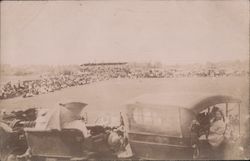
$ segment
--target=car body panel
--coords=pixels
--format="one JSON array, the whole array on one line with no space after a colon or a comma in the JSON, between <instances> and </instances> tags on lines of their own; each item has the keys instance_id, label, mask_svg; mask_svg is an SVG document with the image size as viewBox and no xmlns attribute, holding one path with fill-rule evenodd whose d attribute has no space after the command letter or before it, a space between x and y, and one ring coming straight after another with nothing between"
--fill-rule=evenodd
<instances>
[{"instance_id":1,"label":"car body panel","mask_svg":"<svg viewBox=\"0 0 250 161\"><path fill-rule=\"evenodd\" d=\"M146 159L175 159L192 158L193 150L191 142L191 127L192 121L196 119L196 115L203 110L211 106L221 103L241 103L240 99L230 96L224 95L202 94L193 93L185 94L164 94L148 94L141 96L129 101L125 106L124 122L128 136L129 142L135 156ZM141 112L141 118L137 117ZM147 110L146 114L142 113ZM144 119L147 117L152 117L150 118Z\"/></svg>"}]
</instances>

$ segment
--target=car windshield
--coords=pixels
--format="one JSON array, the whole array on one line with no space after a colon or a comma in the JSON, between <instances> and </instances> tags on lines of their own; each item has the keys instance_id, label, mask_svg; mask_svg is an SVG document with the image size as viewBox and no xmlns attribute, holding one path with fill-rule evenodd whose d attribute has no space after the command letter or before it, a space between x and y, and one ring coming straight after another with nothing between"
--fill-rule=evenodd
<instances>
[{"instance_id":1,"label":"car windshield","mask_svg":"<svg viewBox=\"0 0 250 161\"><path fill-rule=\"evenodd\" d=\"M129 120L131 129L132 131L136 132L155 133L156 130L158 135L159 134L176 137L182 136L181 132L180 123L180 119L179 108L177 107L170 107L158 108L156 104L155 106L149 107L138 107L134 108L131 116Z\"/></svg>"}]
</instances>

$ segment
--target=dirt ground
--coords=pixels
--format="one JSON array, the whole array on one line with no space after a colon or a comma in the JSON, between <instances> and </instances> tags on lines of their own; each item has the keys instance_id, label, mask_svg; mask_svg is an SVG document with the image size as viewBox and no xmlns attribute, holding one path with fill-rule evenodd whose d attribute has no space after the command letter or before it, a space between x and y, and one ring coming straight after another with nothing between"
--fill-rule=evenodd
<instances>
[{"instance_id":1,"label":"dirt ground","mask_svg":"<svg viewBox=\"0 0 250 161\"><path fill-rule=\"evenodd\" d=\"M237 96L242 99L243 102L241 110L242 116L241 120L243 124L245 119L248 115L249 101L249 78L245 77L223 77L219 78L185 78L143 79L120 79L98 82L82 86L72 87L50 93L28 98L16 98L0 101L0 109L14 109L36 107L47 108L51 108L55 106L60 102L77 101L88 103L88 105L85 110L92 121L98 116L103 114L114 115L118 114L123 104L129 100L146 93L160 93L164 92L168 93L175 92L189 92L220 93Z\"/></svg>"}]
</instances>

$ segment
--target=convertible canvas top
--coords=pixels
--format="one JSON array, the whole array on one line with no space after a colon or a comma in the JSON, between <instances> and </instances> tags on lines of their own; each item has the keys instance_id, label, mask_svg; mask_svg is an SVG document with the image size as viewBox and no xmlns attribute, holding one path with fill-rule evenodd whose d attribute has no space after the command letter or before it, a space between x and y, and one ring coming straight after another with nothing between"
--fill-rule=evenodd
<instances>
[{"instance_id":1,"label":"convertible canvas top","mask_svg":"<svg viewBox=\"0 0 250 161\"><path fill-rule=\"evenodd\" d=\"M162 105L166 106L179 107L185 108L191 110L195 113L198 113L203 110L213 105L223 103L239 103L242 101L241 100L235 97L222 94L206 93L152 93L150 94L145 94L129 101L127 104L132 104L139 103L155 105Z\"/></svg>"}]
</instances>

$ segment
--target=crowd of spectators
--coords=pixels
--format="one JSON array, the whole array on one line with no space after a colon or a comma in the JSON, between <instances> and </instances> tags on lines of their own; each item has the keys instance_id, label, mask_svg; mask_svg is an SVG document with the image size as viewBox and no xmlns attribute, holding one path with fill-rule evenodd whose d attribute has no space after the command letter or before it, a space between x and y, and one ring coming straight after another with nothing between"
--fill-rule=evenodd
<instances>
[{"instance_id":1,"label":"crowd of spectators","mask_svg":"<svg viewBox=\"0 0 250 161\"><path fill-rule=\"evenodd\" d=\"M165 78L188 77L214 77L229 76L233 75L236 76L249 75L249 72L245 71L233 70L229 71L221 69L200 69L196 70L178 69L171 68L167 69L159 68L137 67L132 66L125 64L103 64L99 65L91 64L86 65L82 65L79 71L73 72L61 73L50 75L42 75L38 80L33 80L19 81L15 83L9 82L3 85L0 95L0 99L4 99L16 97L20 96L25 97L31 97L37 95L44 94L50 92L73 86L78 86L87 84L95 82L118 78L127 78L131 79L144 78Z\"/></svg>"}]
</instances>

